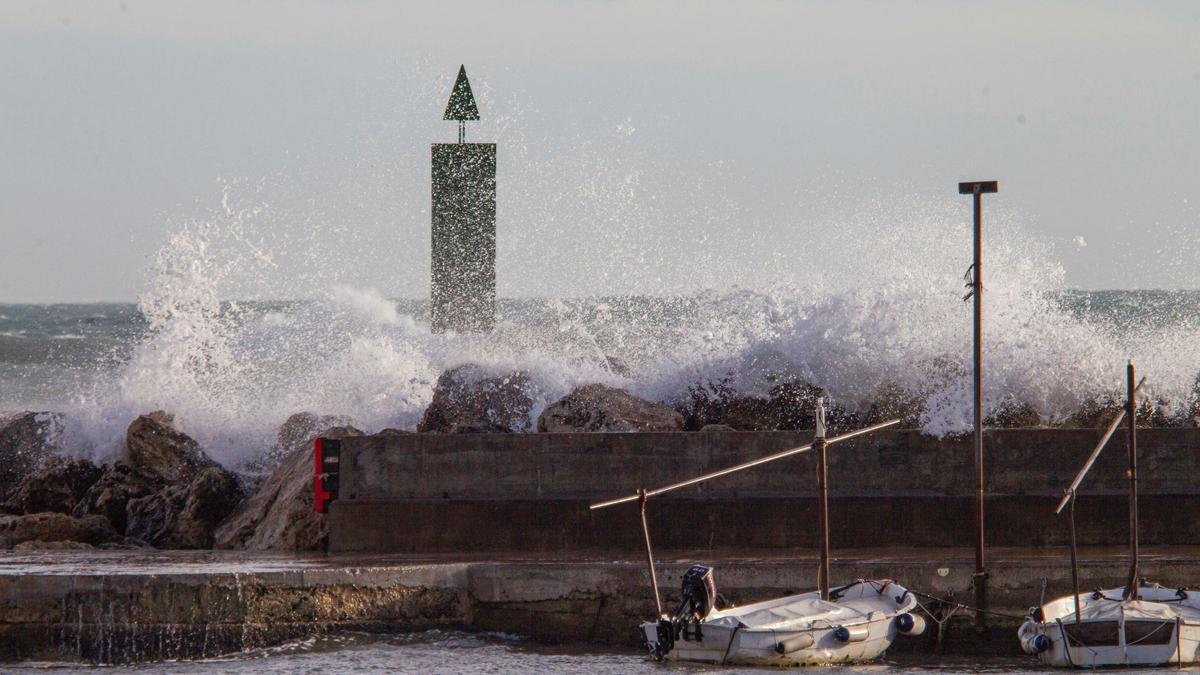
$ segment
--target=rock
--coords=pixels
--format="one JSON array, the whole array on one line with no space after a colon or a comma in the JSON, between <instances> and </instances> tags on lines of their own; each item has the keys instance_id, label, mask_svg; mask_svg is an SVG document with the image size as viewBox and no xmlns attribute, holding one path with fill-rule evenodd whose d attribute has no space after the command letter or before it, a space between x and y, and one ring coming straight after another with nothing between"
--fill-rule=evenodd
<instances>
[{"instance_id":1,"label":"rock","mask_svg":"<svg viewBox=\"0 0 1200 675\"><path fill-rule=\"evenodd\" d=\"M310 443L313 438L323 434L327 430L339 427L346 428L353 428L351 418L343 415L319 415L309 412L300 412L289 417L278 430L276 448L279 452L279 459L289 456L299 447Z\"/></svg>"},{"instance_id":2,"label":"rock","mask_svg":"<svg viewBox=\"0 0 1200 675\"><path fill-rule=\"evenodd\" d=\"M110 465L106 465L100 477L83 495L73 512L76 517L94 513L105 517L119 533L125 533L127 526L127 506L130 501L152 494L162 488L162 484L142 475L123 462L118 462Z\"/></svg>"},{"instance_id":3,"label":"rock","mask_svg":"<svg viewBox=\"0 0 1200 675\"><path fill-rule=\"evenodd\" d=\"M901 419L901 426L905 428L921 428L920 420L925 408L924 399L920 396L911 394L897 384L889 383L878 388L872 396L867 407L865 424L874 424L897 418Z\"/></svg>"},{"instance_id":4,"label":"rock","mask_svg":"<svg viewBox=\"0 0 1200 675\"><path fill-rule=\"evenodd\" d=\"M745 395L734 390L731 374L715 382L699 383L688 388L688 399L677 408L683 414L684 430L695 431L712 424L724 425L742 431L814 429L815 425L815 402L823 393L819 387L797 380L784 382L771 388L766 397ZM855 416L826 401L827 422L831 431L845 430L857 425Z\"/></svg>"},{"instance_id":5,"label":"rock","mask_svg":"<svg viewBox=\"0 0 1200 675\"><path fill-rule=\"evenodd\" d=\"M467 432L490 431L528 432L531 426L530 413L533 407L533 400L530 394L531 385L528 375L522 372L512 372L500 374L491 373L474 364L466 364L443 372L436 383L432 402L426 410L418 427L419 432Z\"/></svg>"},{"instance_id":6,"label":"rock","mask_svg":"<svg viewBox=\"0 0 1200 675\"><path fill-rule=\"evenodd\" d=\"M537 419L537 431L542 432L655 432L681 431L683 426L683 416L671 408L639 398L622 389L613 388L600 384L587 384L576 389L563 398L547 407Z\"/></svg>"},{"instance_id":7,"label":"rock","mask_svg":"<svg viewBox=\"0 0 1200 675\"><path fill-rule=\"evenodd\" d=\"M764 427L763 422L766 416L766 399L743 396L734 389L732 382L732 373L719 380L696 384L688 387L688 398L677 409L682 415L685 430L696 431L708 425L717 424L728 426L737 430L756 430Z\"/></svg>"},{"instance_id":8,"label":"rock","mask_svg":"<svg viewBox=\"0 0 1200 675\"><path fill-rule=\"evenodd\" d=\"M93 545L119 540L120 536L103 516L89 515L79 518L59 513L38 513L18 516L0 516L0 549L8 549L24 542L60 542L65 541L80 542Z\"/></svg>"},{"instance_id":9,"label":"rock","mask_svg":"<svg viewBox=\"0 0 1200 675\"><path fill-rule=\"evenodd\" d=\"M10 501L10 505L19 513L57 512L70 515L88 490L102 476L102 469L86 459L69 460L57 457L45 462L22 481L15 495Z\"/></svg>"},{"instance_id":10,"label":"rock","mask_svg":"<svg viewBox=\"0 0 1200 675\"><path fill-rule=\"evenodd\" d=\"M225 549L276 550L324 550L329 532L325 515L314 512L313 499L313 461L311 439L292 452L252 495L243 501L229 518L218 527L215 533L215 547ZM362 434L352 427L337 427L321 434L328 438L341 438Z\"/></svg>"},{"instance_id":11,"label":"rock","mask_svg":"<svg viewBox=\"0 0 1200 675\"><path fill-rule=\"evenodd\" d=\"M63 431L62 417L56 413L23 411L0 413L0 504L12 498L23 480L57 452Z\"/></svg>"},{"instance_id":12,"label":"rock","mask_svg":"<svg viewBox=\"0 0 1200 675\"><path fill-rule=\"evenodd\" d=\"M235 476L219 467L210 467L201 470L189 485L183 486L172 486L147 496L130 500L127 507L128 522L126 533L153 546L161 548L184 549L211 548L215 529L236 507L242 497L240 485Z\"/></svg>"},{"instance_id":13,"label":"rock","mask_svg":"<svg viewBox=\"0 0 1200 675\"><path fill-rule=\"evenodd\" d=\"M736 432L737 430L728 425L722 424L707 424L698 430L702 433Z\"/></svg>"},{"instance_id":14,"label":"rock","mask_svg":"<svg viewBox=\"0 0 1200 675\"><path fill-rule=\"evenodd\" d=\"M218 465L202 451L198 443L190 437L174 428L172 416L162 411L157 411L138 417L128 428L126 438L126 459L134 471L148 478L170 484L185 482L202 469Z\"/></svg>"},{"instance_id":15,"label":"rock","mask_svg":"<svg viewBox=\"0 0 1200 675\"><path fill-rule=\"evenodd\" d=\"M1043 421L1039 412L1030 404L1013 400L1006 400L990 415L984 421L985 426L996 428L1029 428L1042 426Z\"/></svg>"},{"instance_id":16,"label":"rock","mask_svg":"<svg viewBox=\"0 0 1200 675\"><path fill-rule=\"evenodd\" d=\"M288 550L316 550L324 548L328 533L324 516L313 511L312 490L313 462L311 449L302 447L296 450L258 488L252 495L241 504L230 518L219 526L215 534L215 547L225 549L239 548L254 550L283 549Z\"/></svg>"},{"instance_id":17,"label":"rock","mask_svg":"<svg viewBox=\"0 0 1200 675\"><path fill-rule=\"evenodd\" d=\"M1111 393L1084 402L1075 412L1066 418L1063 426L1082 428L1102 428L1107 426L1113 418L1125 410L1126 403L1124 393ZM1172 414L1172 403L1160 397L1153 399L1147 397L1141 398L1135 413L1138 427L1183 427L1189 425L1187 414L1181 415Z\"/></svg>"},{"instance_id":18,"label":"rock","mask_svg":"<svg viewBox=\"0 0 1200 675\"><path fill-rule=\"evenodd\" d=\"M342 415L319 415L309 412L299 412L288 417L278 430L276 444L269 450L239 469L251 481L251 487L275 470L284 459L289 456L300 446L311 443L313 438L335 428L344 428L353 429L350 418Z\"/></svg>"}]
</instances>

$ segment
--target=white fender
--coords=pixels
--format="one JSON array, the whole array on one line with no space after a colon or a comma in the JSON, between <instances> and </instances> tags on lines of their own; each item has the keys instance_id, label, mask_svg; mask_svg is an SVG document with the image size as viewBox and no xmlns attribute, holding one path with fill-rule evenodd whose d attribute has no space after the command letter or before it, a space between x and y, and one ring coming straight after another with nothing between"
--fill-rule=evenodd
<instances>
[{"instance_id":1,"label":"white fender","mask_svg":"<svg viewBox=\"0 0 1200 675\"><path fill-rule=\"evenodd\" d=\"M812 646L814 642L812 635L808 633L804 633L781 641L776 644L775 651L780 654L786 654L804 649Z\"/></svg>"}]
</instances>

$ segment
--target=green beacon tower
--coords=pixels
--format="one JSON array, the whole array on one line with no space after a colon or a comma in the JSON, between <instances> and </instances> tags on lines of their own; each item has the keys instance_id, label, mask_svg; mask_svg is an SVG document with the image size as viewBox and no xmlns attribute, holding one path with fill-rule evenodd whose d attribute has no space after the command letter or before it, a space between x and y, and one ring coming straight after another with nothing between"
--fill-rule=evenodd
<instances>
[{"instance_id":1,"label":"green beacon tower","mask_svg":"<svg viewBox=\"0 0 1200 675\"><path fill-rule=\"evenodd\" d=\"M459 122L458 143L436 143L432 145L432 220L430 324L432 332L487 332L493 329L495 320L496 188L496 143L466 143L465 138L465 122L479 120L479 113L464 66L461 66L444 114L444 120L455 120Z\"/></svg>"}]
</instances>

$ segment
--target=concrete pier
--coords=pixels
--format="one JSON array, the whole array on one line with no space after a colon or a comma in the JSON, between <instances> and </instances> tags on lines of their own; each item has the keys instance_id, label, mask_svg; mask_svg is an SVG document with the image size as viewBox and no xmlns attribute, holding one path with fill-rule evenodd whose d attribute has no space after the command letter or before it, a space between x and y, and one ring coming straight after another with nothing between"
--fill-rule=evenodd
<instances>
[{"instance_id":1,"label":"concrete pier","mask_svg":"<svg viewBox=\"0 0 1200 675\"><path fill-rule=\"evenodd\" d=\"M674 482L810 442L812 433L792 432L485 434L419 434L357 437L343 440L339 496L329 511L331 551L437 553L536 550L552 554L638 551L643 545L634 503L591 512L587 504ZM969 437L940 439L912 430L887 430L832 446L829 455L831 537L834 549L879 545L958 547L974 542L974 461ZM803 453L772 464L687 488L652 500L647 513L656 546L680 550L694 548L788 550L816 546L815 458ZM988 546L1060 545L1067 540L1067 519L1054 515L1054 506L1102 432L1090 429L988 430ZM1200 429L1146 429L1139 432L1141 537L1143 544L1200 545L1200 520L1190 517L1200 506L1193 477L1200 474ZM1083 545L1123 545L1128 537L1124 437L1114 438L1081 488L1078 506L1079 541Z\"/></svg>"},{"instance_id":2,"label":"concrete pier","mask_svg":"<svg viewBox=\"0 0 1200 675\"><path fill-rule=\"evenodd\" d=\"M583 642L637 648L634 626L654 614L646 567L635 557L533 557L510 553L471 558L451 556L268 556L229 552L58 551L33 554L0 554L0 660L78 660L107 663L196 658L273 645L291 639L343 629L405 631L435 627L500 631L554 643ZM1040 600L1045 579L1047 598L1069 592L1070 576L1065 550L993 549L989 587L994 610L1014 616L990 618L988 632L978 636L964 611L956 613L943 637L944 654L1019 655L1014 632L1021 616ZM718 590L737 605L814 588L816 551L740 553L667 551L658 556L658 574L668 603L677 599L679 578L692 561L715 565ZM833 580L892 578L914 590L969 603L973 555L970 549L892 549L834 551ZM1147 578L1175 588L1200 580L1200 547L1151 548L1142 555ZM1121 550L1083 549L1082 582L1085 589L1122 583L1126 560ZM933 652L937 644L933 629L923 638L896 643L895 651Z\"/></svg>"}]
</instances>

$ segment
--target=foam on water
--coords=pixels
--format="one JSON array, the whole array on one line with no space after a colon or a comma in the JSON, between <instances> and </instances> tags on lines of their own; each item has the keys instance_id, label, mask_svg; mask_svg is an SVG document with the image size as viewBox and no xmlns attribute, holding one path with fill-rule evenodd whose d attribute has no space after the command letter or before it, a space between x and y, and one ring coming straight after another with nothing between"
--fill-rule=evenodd
<instances>
[{"instance_id":1,"label":"foam on water","mask_svg":"<svg viewBox=\"0 0 1200 675\"><path fill-rule=\"evenodd\" d=\"M253 222L269 208L234 209L226 202L212 217L182 224L161 248L139 306L149 329L120 366L65 403L77 445L104 456L119 448L125 428L136 414L165 408L220 461L239 465L271 447L280 423L299 410L348 415L363 429L415 428L440 371L468 361L499 372L517 369L530 373L535 417L543 407L582 383L605 382L658 401L679 400L689 385L730 375L738 391L760 395L781 378L796 377L824 387L842 407L863 410L882 386L893 385L927 400L923 428L937 435L970 427L970 305L961 299L970 246L961 203L944 199L907 197L837 216L802 240L772 242L752 265L736 254L722 267L708 254L695 260L702 291L668 297L552 298L502 301L497 331L489 335L431 335L422 302L390 300L375 290L345 284L345 274L332 276L317 299L285 302L228 302L222 298L222 283L229 274L270 277L274 270L271 247L255 231ZM985 407L990 411L1010 401L1031 403L1048 421L1066 416L1082 402L1120 390L1125 360L1132 356L1149 379L1149 392L1180 412L1187 407L1200 363L1200 337L1188 316L1149 328L1146 317L1127 322L1073 311L1063 303L1063 272L1049 245L1021 228L1016 216L994 208L986 240Z\"/></svg>"}]
</instances>

